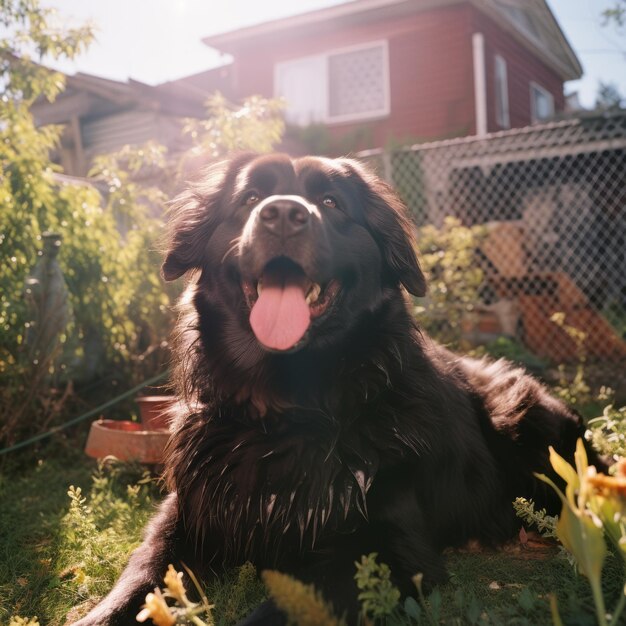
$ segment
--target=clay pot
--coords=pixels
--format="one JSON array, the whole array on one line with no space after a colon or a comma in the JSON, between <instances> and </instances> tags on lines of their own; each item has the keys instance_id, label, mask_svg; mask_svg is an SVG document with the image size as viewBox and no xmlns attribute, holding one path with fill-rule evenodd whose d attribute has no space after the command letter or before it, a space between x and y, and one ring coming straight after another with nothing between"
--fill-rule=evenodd
<instances>
[{"instance_id":1,"label":"clay pot","mask_svg":"<svg viewBox=\"0 0 626 626\"><path fill-rule=\"evenodd\" d=\"M167 430L169 427L169 417L168 410L175 400L175 396L140 396L135 399L140 411L140 419L141 423L146 430Z\"/></svg>"},{"instance_id":2,"label":"clay pot","mask_svg":"<svg viewBox=\"0 0 626 626\"><path fill-rule=\"evenodd\" d=\"M169 432L164 430L152 431L146 430L137 422L101 419L92 423L85 449L86 454L95 458L103 458L107 456L112 456L125 461L137 461L148 464L158 464L163 462L163 452L169 438Z\"/></svg>"}]
</instances>

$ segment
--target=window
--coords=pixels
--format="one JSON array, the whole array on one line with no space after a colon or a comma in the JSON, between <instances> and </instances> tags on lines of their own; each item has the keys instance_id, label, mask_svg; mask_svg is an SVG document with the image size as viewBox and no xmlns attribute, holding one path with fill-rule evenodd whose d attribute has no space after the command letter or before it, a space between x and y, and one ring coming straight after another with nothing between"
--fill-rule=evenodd
<instances>
[{"instance_id":1,"label":"window","mask_svg":"<svg viewBox=\"0 0 626 626\"><path fill-rule=\"evenodd\" d=\"M508 89L507 68L506 61L499 55L495 55L495 103L496 123L502 128L510 128L510 123L509 108Z\"/></svg>"},{"instance_id":2,"label":"window","mask_svg":"<svg viewBox=\"0 0 626 626\"><path fill-rule=\"evenodd\" d=\"M555 112L554 107L554 99L551 93L536 83L531 82L530 86L531 98L531 118L533 122L544 121L553 117Z\"/></svg>"},{"instance_id":3,"label":"window","mask_svg":"<svg viewBox=\"0 0 626 626\"><path fill-rule=\"evenodd\" d=\"M377 42L316 56L302 58L277 64L275 72L275 94L287 100L286 119L293 124L302 125L318 122L340 122L379 117L389 114L389 79L387 42Z\"/></svg>"},{"instance_id":4,"label":"window","mask_svg":"<svg viewBox=\"0 0 626 626\"><path fill-rule=\"evenodd\" d=\"M327 91L325 81L324 57L308 57L280 64L276 68L276 88L277 95L284 97L287 102L286 118L288 122L298 125L304 125L324 121L326 114Z\"/></svg>"}]
</instances>

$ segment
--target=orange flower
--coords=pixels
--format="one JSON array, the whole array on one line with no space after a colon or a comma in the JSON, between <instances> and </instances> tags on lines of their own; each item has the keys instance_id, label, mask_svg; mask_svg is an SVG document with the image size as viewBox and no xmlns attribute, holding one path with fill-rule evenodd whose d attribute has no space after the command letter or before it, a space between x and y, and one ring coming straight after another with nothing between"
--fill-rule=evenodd
<instances>
[{"instance_id":1,"label":"orange flower","mask_svg":"<svg viewBox=\"0 0 626 626\"><path fill-rule=\"evenodd\" d=\"M158 587L154 593L148 593L146 597L144 606L135 619L139 622L144 622L150 617L156 626L174 626L176 621L164 599Z\"/></svg>"},{"instance_id":2,"label":"orange flower","mask_svg":"<svg viewBox=\"0 0 626 626\"><path fill-rule=\"evenodd\" d=\"M182 582L183 574L182 572L177 572L171 563L164 578L164 581L170 596L176 599L181 605L185 606L188 604L188 600L186 596L186 591Z\"/></svg>"},{"instance_id":3,"label":"orange flower","mask_svg":"<svg viewBox=\"0 0 626 626\"><path fill-rule=\"evenodd\" d=\"M618 495L622 497L626 497L626 475L618 474L614 476L610 476L603 474L597 474L594 476L589 476L588 481L595 491L605 496ZM618 472L623 471L618 466Z\"/></svg>"}]
</instances>

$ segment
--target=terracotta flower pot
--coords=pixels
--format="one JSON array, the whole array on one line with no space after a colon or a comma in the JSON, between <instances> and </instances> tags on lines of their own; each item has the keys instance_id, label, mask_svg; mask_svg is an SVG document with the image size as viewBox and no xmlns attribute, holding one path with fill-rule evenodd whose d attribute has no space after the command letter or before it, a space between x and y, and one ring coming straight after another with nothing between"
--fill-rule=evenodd
<instances>
[{"instance_id":1,"label":"terracotta flower pot","mask_svg":"<svg viewBox=\"0 0 626 626\"><path fill-rule=\"evenodd\" d=\"M141 423L146 430L167 430L169 427L169 417L168 410L175 400L175 396L140 396L135 399L140 411L140 419Z\"/></svg>"},{"instance_id":2,"label":"terracotta flower pot","mask_svg":"<svg viewBox=\"0 0 626 626\"><path fill-rule=\"evenodd\" d=\"M144 430L141 424L135 422L101 419L92 423L85 449L86 454L95 458L103 458L110 455L125 461L137 461L148 464L160 464L163 460L163 452L169 438L169 432L164 430L150 431Z\"/></svg>"}]
</instances>

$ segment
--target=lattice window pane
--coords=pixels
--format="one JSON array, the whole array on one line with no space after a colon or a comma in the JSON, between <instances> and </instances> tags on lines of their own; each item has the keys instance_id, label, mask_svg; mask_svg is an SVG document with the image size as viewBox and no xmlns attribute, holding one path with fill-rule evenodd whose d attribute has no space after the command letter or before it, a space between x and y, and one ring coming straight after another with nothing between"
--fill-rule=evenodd
<instances>
[{"instance_id":1,"label":"lattice window pane","mask_svg":"<svg viewBox=\"0 0 626 626\"><path fill-rule=\"evenodd\" d=\"M382 43L375 46L330 55L328 60L329 66L329 116L331 120L337 117L384 113L387 109L385 51Z\"/></svg>"}]
</instances>

